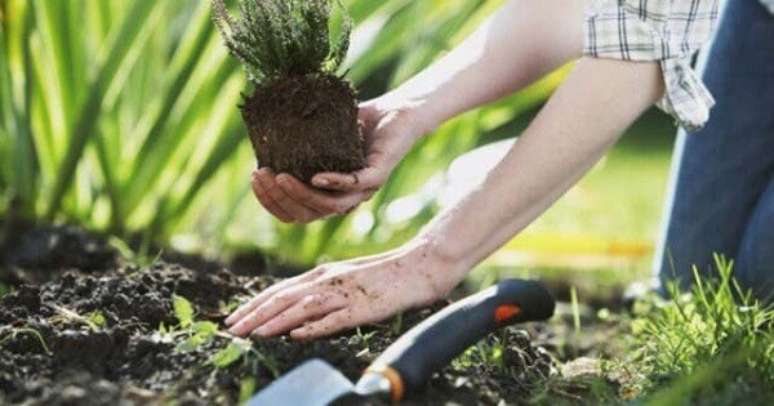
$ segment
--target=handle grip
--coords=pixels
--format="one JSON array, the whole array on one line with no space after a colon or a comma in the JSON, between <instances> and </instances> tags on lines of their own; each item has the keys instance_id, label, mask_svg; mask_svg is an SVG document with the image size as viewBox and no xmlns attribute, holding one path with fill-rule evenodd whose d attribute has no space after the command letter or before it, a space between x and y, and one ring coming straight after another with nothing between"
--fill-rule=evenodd
<instances>
[{"instance_id":1,"label":"handle grip","mask_svg":"<svg viewBox=\"0 0 774 406\"><path fill-rule=\"evenodd\" d=\"M413 392L424 386L434 372L444 367L465 350L490 333L501 327L522 322L546 320L554 314L555 300L543 286L533 281L509 279L448 306L414 327L402 336L374 361L368 370L382 374L391 382L392 397L394 401L400 400L404 394Z\"/></svg>"}]
</instances>

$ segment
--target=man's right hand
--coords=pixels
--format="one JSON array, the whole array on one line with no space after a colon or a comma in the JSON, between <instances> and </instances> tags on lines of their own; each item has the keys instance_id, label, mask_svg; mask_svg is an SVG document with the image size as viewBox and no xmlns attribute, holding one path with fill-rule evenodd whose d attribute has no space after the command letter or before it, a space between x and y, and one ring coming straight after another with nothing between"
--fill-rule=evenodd
<instances>
[{"instance_id":1,"label":"man's right hand","mask_svg":"<svg viewBox=\"0 0 774 406\"><path fill-rule=\"evenodd\" d=\"M392 171L426 130L416 118L414 107L391 107L377 99L360 105L359 119L362 123L367 146L366 167L354 173L319 173L312 178L313 188L288 174L276 174L267 168L256 169L252 175L252 188L258 200L266 209L283 222L292 223L307 223L334 215L345 214L353 210L361 203L368 200L388 179Z\"/></svg>"}]
</instances>

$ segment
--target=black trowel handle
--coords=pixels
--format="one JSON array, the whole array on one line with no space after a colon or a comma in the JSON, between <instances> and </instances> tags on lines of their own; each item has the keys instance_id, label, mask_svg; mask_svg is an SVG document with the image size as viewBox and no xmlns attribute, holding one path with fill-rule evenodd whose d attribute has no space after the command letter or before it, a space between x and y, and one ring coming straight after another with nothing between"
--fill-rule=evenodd
<instances>
[{"instance_id":1,"label":"black trowel handle","mask_svg":"<svg viewBox=\"0 0 774 406\"><path fill-rule=\"evenodd\" d=\"M536 282L510 279L450 305L411 329L394 343L369 367L368 371L382 374L390 381L393 400L398 401L406 394L421 388L433 373L444 367L469 347L500 327L521 322L545 320L553 315L555 304L554 299L544 287Z\"/></svg>"}]
</instances>

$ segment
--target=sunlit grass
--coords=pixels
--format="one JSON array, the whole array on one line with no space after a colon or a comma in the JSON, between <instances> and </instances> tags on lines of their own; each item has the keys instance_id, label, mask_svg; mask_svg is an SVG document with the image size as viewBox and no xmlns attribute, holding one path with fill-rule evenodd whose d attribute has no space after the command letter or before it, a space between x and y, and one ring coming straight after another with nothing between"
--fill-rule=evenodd
<instances>
[{"instance_id":1,"label":"sunlit grass","mask_svg":"<svg viewBox=\"0 0 774 406\"><path fill-rule=\"evenodd\" d=\"M774 308L758 301L740 287L733 278L733 262L717 255L716 260L717 278L707 278L695 270L694 287L689 291L678 291L675 284L669 287L669 298L646 296L639 299L632 310L619 313L598 312L596 316L586 315L588 322L580 326L583 333L600 335L594 346L597 353L580 358L576 355L559 353L563 373L549 378L541 391L534 394L536 404L586 404L687 405L700 404L723 405L766 405L774 403ZM565 313L552 322L565 327L554 331L566 340L574 341L570 335L572 314Z\"/></svg>"},{"instance_id":2,"label":"sunlit grass","mask_svg":"<svg viewBox=\"0 0 774 406\"><path fill-rule=\"evenodd\" d=\"M717 255L715 261L719 279L708 279L701 277L698 270L694 268L694 286L690 293L680 293L676 285L670 286L671 299L664 304L659 301L640 303L642 316L632 323L635 351L631 359L646 377L648 386L657 387L675 381L676 389L658 393L658 398L683 402L695 395L705 396L714 393L714 388L742 380L774 395L774 309L756 300L752 295L741 288L733 277L733 262Z\"/></svg>"}]
</instances>

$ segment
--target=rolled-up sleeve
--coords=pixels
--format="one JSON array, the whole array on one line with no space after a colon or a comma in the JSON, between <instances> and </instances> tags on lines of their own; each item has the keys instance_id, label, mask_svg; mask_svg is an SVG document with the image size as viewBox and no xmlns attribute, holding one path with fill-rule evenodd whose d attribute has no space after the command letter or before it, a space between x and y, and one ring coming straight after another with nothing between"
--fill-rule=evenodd
<instances>
[{"instance_id":1,"label":"rolled-up sleeve","mask_svg":"<svg viewBox=\"0 0 774 406\"><path fill-rule=\"evenodd\" d=\"M587 11L585 22L584 56L643 62L647 61L660 63L665 85L665 95L657 106L674 117L681 126L690 131L701 128L709 118L709 111L714 104L714 99L691 66L691 58L712 36L718 17L718 0L595 0Z\"/></svg>"}]
</instances>

